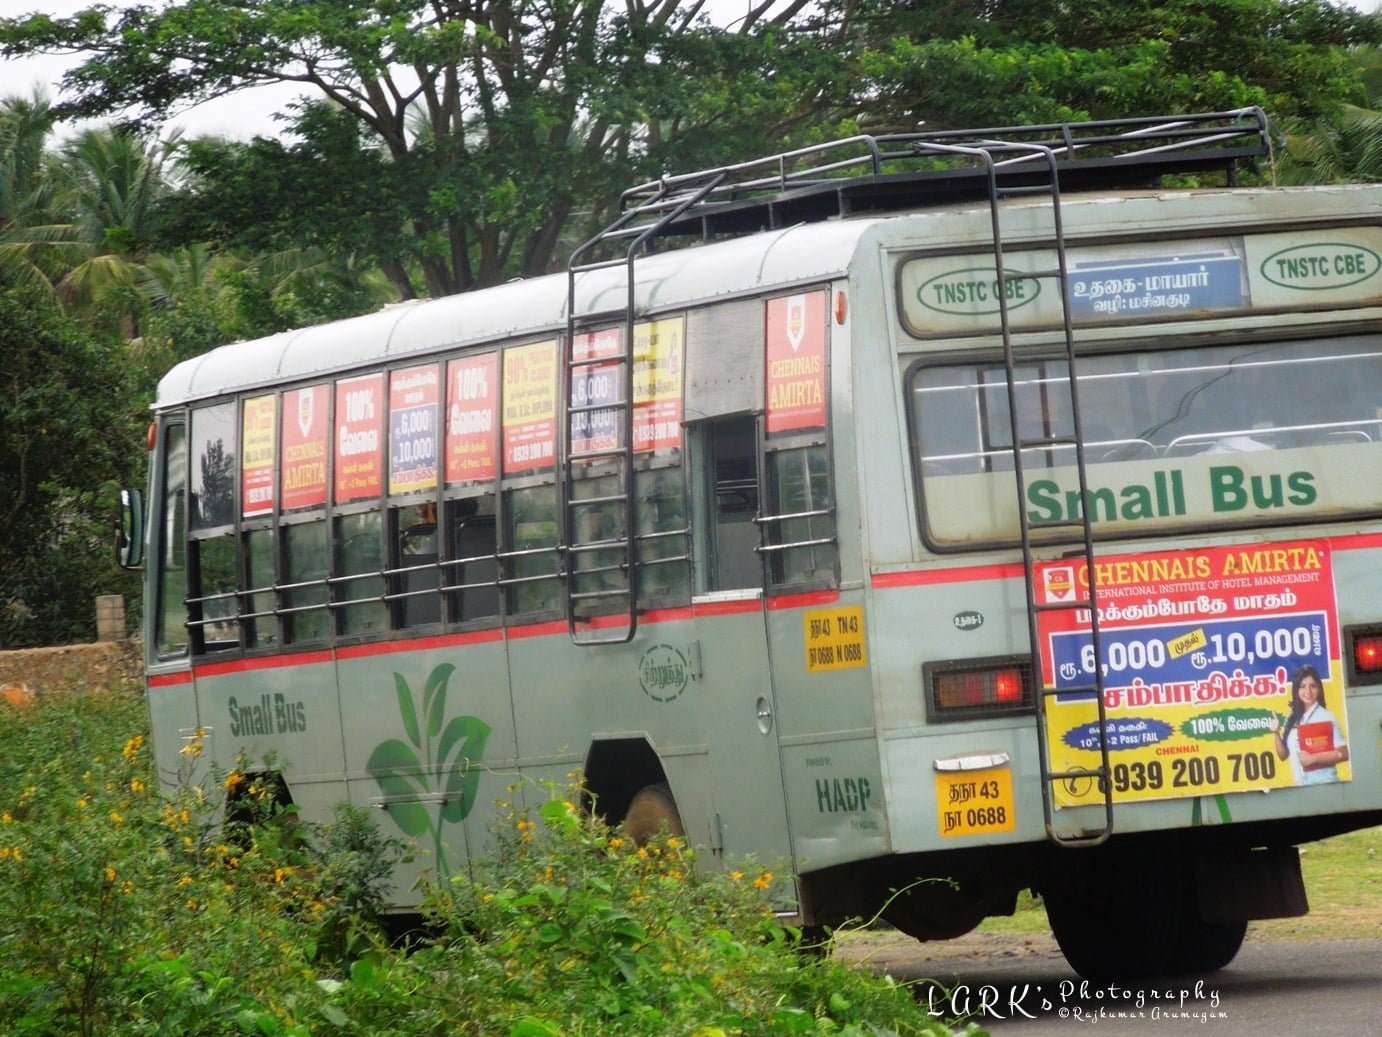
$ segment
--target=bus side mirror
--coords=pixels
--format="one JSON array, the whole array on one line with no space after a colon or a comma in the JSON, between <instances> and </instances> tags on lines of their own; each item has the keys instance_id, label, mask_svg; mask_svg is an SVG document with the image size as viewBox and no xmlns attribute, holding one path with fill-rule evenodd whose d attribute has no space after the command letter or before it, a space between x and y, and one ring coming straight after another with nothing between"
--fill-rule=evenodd
<instances>
[{"instance_id":1,"label":"bus side mirror","mask_svg":"<svg viewBox=\"0 0 1382 1037\"><path fill-rule=\"evenodd\" d=\"M142 567L144 559L144 541L145 515L142 491L135 489L126 489L121 491L121 522L117 532L116 542L118 562L124 569L137 569Z\"/></svg>"}]
</instances>

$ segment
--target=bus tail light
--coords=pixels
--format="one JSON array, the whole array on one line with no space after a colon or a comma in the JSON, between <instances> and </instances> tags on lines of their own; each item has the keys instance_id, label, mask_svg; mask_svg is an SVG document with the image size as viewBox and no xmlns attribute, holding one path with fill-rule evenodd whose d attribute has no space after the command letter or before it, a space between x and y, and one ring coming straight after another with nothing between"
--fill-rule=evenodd
<instances>
[{"instance_id":1,"label":"bus tail light","mask_svg":"<svg viewBox=\"0 0 1382 1037\"><path fill-rule=\"evenodd\" d=\"M933 721L960 720L1027 711L1033 707L1033 699L1030 661L1024 658L1007 657L998 659L969 660L925 665L922 676L926 688L928 717Z\"/></svg>"},{"instance_id":2,"label":"bus tail light","mask_svg":"<svg viewBox=\"0 0 1382 1037\"><path fill-rule=\"evenodd\" d=\"M1351 664L1351 684L1373 684L1382 683L1382 626L1345 628L1345 644L1349 646L1348 657Z\"/></svg>"}]
</instances>

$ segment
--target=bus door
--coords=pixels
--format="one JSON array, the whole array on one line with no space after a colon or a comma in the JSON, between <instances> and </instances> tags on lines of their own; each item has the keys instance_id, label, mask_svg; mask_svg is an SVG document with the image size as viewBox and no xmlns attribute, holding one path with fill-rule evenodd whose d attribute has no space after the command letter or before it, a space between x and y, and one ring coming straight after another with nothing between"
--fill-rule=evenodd
<instances>
[{"instance_id":1,"label":"bus door","mask_svg":"<svg viewBox=\"0 0 1382 1037\"><path fill-rule=\"evenodd\" d=\"M751 856L764 868L790 864L790 845L778 747L776 708L765 621L757 520L760 498L757 418L751 412L703 421L691 427L693 495L697 594L693 597L694 637L700 652L701 693L705 710L711 791L710 843L731 864Z\"/></svg>"},{"instance_id":2,"label":"bus door","mask_svg":"<svg viewBox=\"0 0 1382 1037\"><path fill-rule=\"evenodd\" d=\"M180 418L159 425L156 460L151 476L150 501L154 518L149 531L149 548L146 563L153 571L146 585L145 618L146 683L152 727L151 738L160 773L174 775L191 756L180 753L189 740L196 737L200 722L190 664L187 598L189 594L186 547L188 455L186 423Z\"/></svg>"}]
</instances>

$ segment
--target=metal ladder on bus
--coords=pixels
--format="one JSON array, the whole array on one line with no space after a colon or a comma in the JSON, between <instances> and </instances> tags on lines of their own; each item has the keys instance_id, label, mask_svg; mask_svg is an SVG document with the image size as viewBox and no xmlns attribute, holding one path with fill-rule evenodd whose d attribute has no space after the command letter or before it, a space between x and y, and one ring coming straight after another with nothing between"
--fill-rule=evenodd
<instances>
[{"instance_id":1,"label":"metal ladder on bus","mask_svg":"<svg viewBox=\"0 0 1382 1037\"><path fill-rule=\"evenodd\" d=\"M1045 828L1049 839L1064 846L1095 846L1107 840L1113 829L1113 800L1102 665L1102 642L1095 602L1097 583L1092 526L1088 507L1081 506L1078 518L1033 523L1026 511L1027 483L1023 460L1024 451L1073 447L1080 502L1089 502L1084 440L1081 426L1074 336L1067 289L1068 277L1060 188L1054 150L1039 144L985 141L969 146L929 144L928 149L968 155L983 164L987 174L994 261L1011 432L1032 666ZM1086 683L1058 688L1045 685L1038 617L1043 612L1088 610L1095 671ZM1028 272L1008 271L1005 262L1001 200L1020 196L1050 197L1053 228L1050 244L1057 261L1054 267ZM1049 754L1047 706L1057 696L1094 696L1097 706L1101 764L1093 768L1054 768ZM1008 301L1008 286L1022 280L1054 281L1061 306L1062 342L1058 349L1015 354ZM1018 388L1018 364L1064 363L1063 390L1068 393L1070 433L1023 438ZM1078 543L1077 555L1088 572L1088 591L1077 590L1070 601L1038 603L1033 535L1063 530L1072 534L1055 542ZM1055 823L1054 793L1056 784L1092 781L1102 796L1102 823L1073 832L1060 830ZM1043 173L1020 184L1003 186L1002 175L1016 165L1025 174L1040 166ZM1010 157L995 162L995 154Z\"/></svg>"},{"instance_id":2,"label":"metal ladder on bus","mask_svg":"<svg viewBox=\"0 0 1382 1037\"><path fill-rule=\"evenodd\" d=\"M637 497L635 493L634 445L634 333L637 316L635 261L646 245L682 214L712 194L725 178L724 171L714 170L700 180L682 177L625 209L614 222L574 251L568 261L567 327L563 352L561 392L566 417L560 433L561 511L566 560L564 578L566 612L571 640L580 645L623 644L633 639L637 630L639 553ZM624 306L619 310L577 311L577 276L624 267ZM572 396L573 383L591 370L617 370L617 400L577 403ZM577 460L579 464L609 462L617 478L617 492L597 496L577 497ZM576 426L589 429L596 416L614 415L616 432L614 445L575 452ZM578 335L612 326L619 329L619 348L612 354L577 356L575 345ZM592 622L582 623L585 609L594 620L602 603L620 601L625 621L598 627ZM590 524L582 520L596 509L613 509L614 529L587 532ZM610 242L628 243L623 255L612 259L585 259ZM611 576L616 585L581 590L577 584ZM584 558L595 563L582 567Z\"/></svg>"}]
</instances>

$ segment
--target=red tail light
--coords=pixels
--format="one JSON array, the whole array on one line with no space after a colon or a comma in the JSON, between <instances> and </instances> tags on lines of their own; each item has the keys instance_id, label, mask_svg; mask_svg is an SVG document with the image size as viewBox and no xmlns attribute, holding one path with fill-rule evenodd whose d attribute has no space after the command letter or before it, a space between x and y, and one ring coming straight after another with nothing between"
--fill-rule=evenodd
<instances>
[{"instance_id":1,"label":"red tail light","mask_svg":"<svg viewBox=\"0 0 1382 1037\"><path fill-rule=\"evenodd\" d=\"M1351 641L1352 646L1351 659L1353 672L1352 677L1354 683L1365 684L1373 684L1382 682L1382 630L1375 627L1345 631L1346 642Z\"/></svg>"},{"instance_id":2,"label":"red tail light","mask_svg":"<svg viewBox=\"0 0 1382 1037\"><path fill-rule=\"evenodd\" d=\"M927 667L926 679L928 686L928 712L932 720L962 719L1015 712L1031 708L1032 702L1030 664L1025 661L1008 658L999 660L979 660L931 665Z\"/></svg>"}]
</instances>

